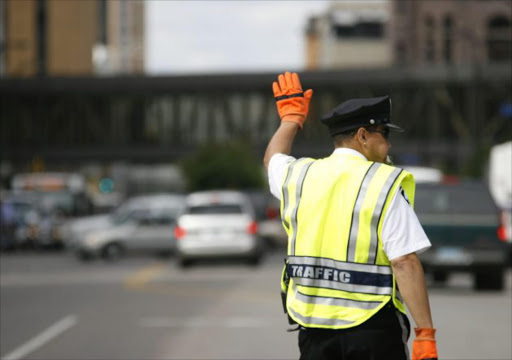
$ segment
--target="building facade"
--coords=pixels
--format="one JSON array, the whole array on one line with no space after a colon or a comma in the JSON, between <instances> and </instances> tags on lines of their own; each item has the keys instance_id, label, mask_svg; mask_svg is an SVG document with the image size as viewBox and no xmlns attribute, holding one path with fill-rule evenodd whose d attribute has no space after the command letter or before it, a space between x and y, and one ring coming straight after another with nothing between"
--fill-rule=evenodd
<instances>
[{"instance_id":1,"label":"building facade","mask_svg":"<svg viewBox=\"0 0 512 360\"><path fill-rule=\"evenodd\" d=\"M389 17L388 1L368 1L360 0L358 1L346 1L340 2L332 1L326 13L309 18L306 33L306 66L307 70L326 69L385 67L392 64L391 44L387 32L387 25Z\"/></svg>"},{"instance_id":2,"label":"building facade","mask_svg":"<svg viewBox=\"0 0 512 360\"><path fill-rule=\"evenodd\" d=\"M390 34L393 45L394 63L398 65L471 65L498 64L512 61L512 2L504 0L445 0L441 1L433 0L414 1L410 0L392 0L391 6L392 12L390 24Z\"/></svg>"},{"instance_id":3,"label":"building facade","mask_svg":"<svg viewBox=\"0 0 512 360\"><path fill-rule=\"evenodd\" d=\"M79 1L29 0L20 1L8 0L3 2L0 14L2 18L2 75L11 77L58 76L88 76L96 74L104 74L143 73L144 15L144 1L99 0Z\"/></svg>"}]
</instances>

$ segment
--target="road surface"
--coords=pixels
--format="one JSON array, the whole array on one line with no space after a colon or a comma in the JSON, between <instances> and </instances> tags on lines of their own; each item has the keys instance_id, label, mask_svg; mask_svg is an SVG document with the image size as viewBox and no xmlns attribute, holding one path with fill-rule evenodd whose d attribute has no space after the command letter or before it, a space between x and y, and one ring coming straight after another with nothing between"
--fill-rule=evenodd
<instances>
[{"instance_id":1,"label":"road surface","mask_svg":"<svg viewBox=\"0 0 512 360\"><path fill-rule=\"evenodd\" d=\"M4 254L0 255L0 359L273 359L298 359L297 332L287 332L288 326L282 312L279 291L279 280L283 263L281 250L275 250L267 255L258 268L235 262L203 263L186 270L177 269L173 258L161 258L134 256L110 264L101 260L83 264L67 253L26 253ZM512 318L511 273L507 271L507 289L502 292L474 292L469 275L455 275L445 287L430 286L431 303L435 324L438 329L438 346L441 359L511 359Z\"/></svg>"}]
</instances>

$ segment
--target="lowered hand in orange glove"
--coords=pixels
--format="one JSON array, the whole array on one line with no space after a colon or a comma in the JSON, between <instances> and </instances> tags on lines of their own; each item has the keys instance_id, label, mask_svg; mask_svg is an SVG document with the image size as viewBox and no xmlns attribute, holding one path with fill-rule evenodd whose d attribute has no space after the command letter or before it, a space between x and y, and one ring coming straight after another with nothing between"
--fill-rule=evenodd
<instances>
[{"instance_id":1,"label":"lowered hand in orange glove","mask_svg":"<svg viewBox=\"0 0 512 360\"><path fill-rule=\"evenodd\" d=\"M436 329L430 328L414 328L416 337L413 343L413 349L412 360L437 360L438 358L436 345L435 334Z\"/></svg>"},{"instance_id":2,"label":"lowered hand in orange glove","mask_svg":"<svg viewBox=\"0 0 512 360\"><path fill-rule=\"evenodd\" d=\"M273 90L280 118L284 122L293 122L298 124L301 130L306 119L309 109L309 105L313 92L311 89L307 90L303 92L299 77L296 73L291 73L287 72L283 74L278 75L278 82L273 82Z\"/></svg>"}]
</instances>

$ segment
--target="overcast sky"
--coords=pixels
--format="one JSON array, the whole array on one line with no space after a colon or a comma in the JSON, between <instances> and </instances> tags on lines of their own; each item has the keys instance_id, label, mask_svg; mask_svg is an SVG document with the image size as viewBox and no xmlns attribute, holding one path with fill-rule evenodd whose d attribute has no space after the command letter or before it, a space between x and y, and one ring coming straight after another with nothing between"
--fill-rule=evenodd
<instances>
[{"instance_id":1,"label":"overcast sky","mask_svg":"<svg viewBox=\"0 0 512 360\"><path fill-rule=\"evenodd\" d=\"M152 1L146 1L146 14L145 67L148 74L169 74L227 72L258 72L292 70L299 70L303 68L305 59L304 50L305 42L304 33L308 17L313 14L323 13L327 9L329 1L320 0L310 1L177 1Z\"/></svg>"}]
</instances>

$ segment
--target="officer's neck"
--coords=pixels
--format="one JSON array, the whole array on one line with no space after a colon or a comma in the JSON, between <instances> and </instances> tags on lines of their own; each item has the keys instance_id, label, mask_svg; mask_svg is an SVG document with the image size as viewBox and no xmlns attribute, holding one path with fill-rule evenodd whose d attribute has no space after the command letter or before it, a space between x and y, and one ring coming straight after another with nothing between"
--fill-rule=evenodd
<instances>
[{"instance_id":1,"label":"officer's neck","mask_svg":"<svg viewBox=\"0 0 512 360\"><path fill-rule=\"evenodd\" d=\"M369 158L368 148L366 146L356 139L349 139L351 140L344 141L337 143L334 144L336 149L341 148L339 149L345 148L354 150L360 153L366 157L368 160Z\"/></svg>"}]
</instances>

